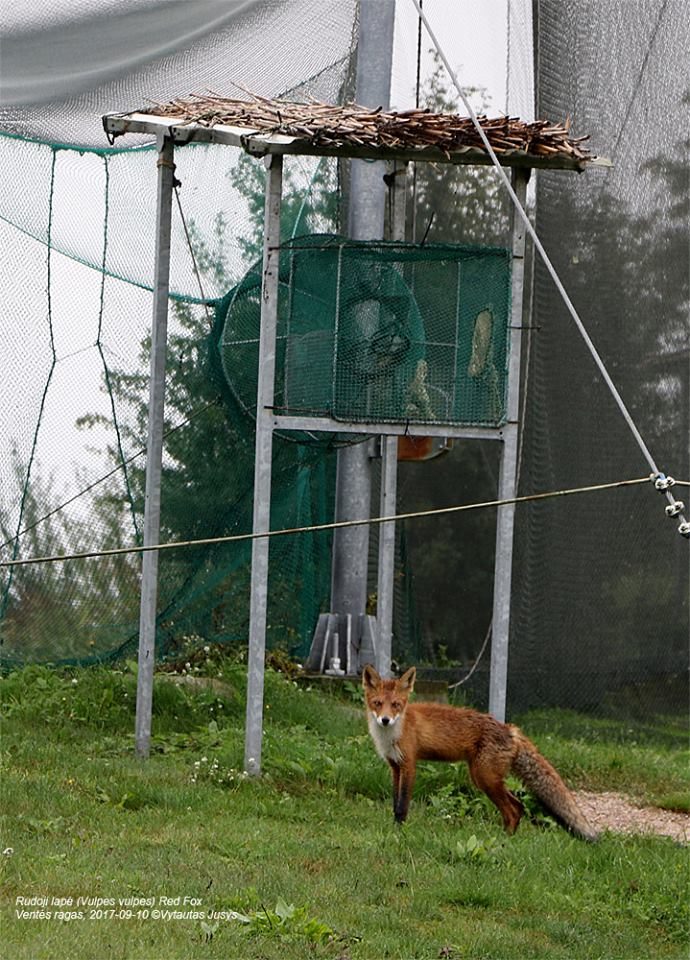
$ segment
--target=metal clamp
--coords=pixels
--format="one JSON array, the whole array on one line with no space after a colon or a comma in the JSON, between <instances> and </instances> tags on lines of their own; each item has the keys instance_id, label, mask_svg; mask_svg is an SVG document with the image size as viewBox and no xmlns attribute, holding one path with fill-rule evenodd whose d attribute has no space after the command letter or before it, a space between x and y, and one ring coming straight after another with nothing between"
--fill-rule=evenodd
<instances>
[{"instance_id":1,"label":"metal clamp","mask_svg":"<svg viewBox=\"0 0 690 960\"><path fill-rule=\"evenodd\" d=\"M685 507L684 502L677 500L665 507L665 512L668 517L672 518L684 511Z\"/></svg>"},{"instance_id":2,"label":"metal clamp","mask_svg":"<svg viewBox=\"0 0 690 960\"><path fill-rule=\"evenodd\" d=\"M688 539L690 539L690 522L684 520L678 527L678 532L683 536Z\"/></svg>"},{"instance_id":3,"label":"metal clamp","mask_svg":"<svg viewBox=\"0 0 690 960\"><path fill-rule=\"evenodd\" d=\"M675 485L674 477L668 476L662 473L649 477L654 481L654 485L657 490L661 492L665 492Z\"/></svg>"}]
</instances>

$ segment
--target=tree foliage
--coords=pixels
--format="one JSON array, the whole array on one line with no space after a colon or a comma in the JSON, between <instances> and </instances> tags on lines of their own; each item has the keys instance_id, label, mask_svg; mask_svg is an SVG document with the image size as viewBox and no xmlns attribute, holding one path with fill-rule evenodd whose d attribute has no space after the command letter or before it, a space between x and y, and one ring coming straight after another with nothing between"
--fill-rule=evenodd
<instances>
[{"instance_id":1,"label":"tree foliage","mask_svg":"<svg viewBox=\"0 0 690 960\"><path fill-rule=\"evenodd\" d=\"M170 300L167 352L163 465L161 488L161 542L207 539L251 531L254 461L254 421L233 399L212 356L215 350L215 303L205 306L182 300ZM201 546L159 555L160 626L168 646L191 634L238 640L247 634L250 543ZM138 362L134 367L111 366L104 387L112 396L113 416L85 416L79 423L85 429L104 425L113 439L106 452L110 460L124 468L125 492L110 490L97 494L93 509L100 518L117 515L124 526L131 523L139 537L143 525L149 373L150 336L140 343ZM332 190L332 165L285 166L282 236L331 227L337 211L337 191ZM246 207L245 231L238 241L247 265L261 259L262 251L265 169L261 163L243 154L229 174L240 208ZM305 498L302 490L320 472L299 447L275 440L274 487L290 490L280 520L289 526L288 511ZM227 268L229 236L228 224L220 215L215 218L211 237L202 236L194 223L190 223L190 235L201 276L220 289L232 287ZM313 571L300 572L277 564L271 587L272 604L290 610L273 625L274 635L287 646L296 640L294 592L309 590L315 579Z\"/></svg>"},{"instance_id":2,"label":"tree foliage","mask_svg":"<svg viewBox=\"0 0 690 960\"><path fill-rule=\"evenodd\" d=\"M165 539L191 539L249 527L251 509L253 437L245 422L234 420L220 404L218 386L209 375L207 360L209 323L200 306L178 301L172 304L172 329L169 342L161 537ZM683 354L688 296L683 224L687 214L686 173L682 165L664 158L650 164L660 192L671 199L661 232L650 218L635 217L603 194L596 209L563 195L559 214L569 236L563 257L578 267L571 278L576 297L594 285L607 292L607 301L599 306L625 318L631 356L651 357L659 352ZM409 571L423 639L423 652L433 659L441 646L450 657L468 661L477 655L491 618L495 525L495 511L476 511L459 518L406 523ZM415 178L413 236L417 240L507 245L508 205L492 169L419 164ZM497 487L498 445L492 442L460 441L442 458L422 464L400 464L400 508L405 511L489 499ZM340 170L332 163L286 166L281 235L340 230ZM247 562L234 566L227 553L188 550L169 561L174 595L203 578L226 598L205 617L210 629L228 632L232 617L245 617ZM145 446L149 341L143 341L136 370L111 370L109 387L121 412L117 430L122 442L108 450L114 462L121 461L121 447L131 451ZM246 211L246 228L238 241L247 265L261 254L265 172L262 165L243 155L229 176ZM660 430L670 428L665 377L650 360L640 376L635 399L647 424ZM142 458L128 465L126 497L110 491L96 500L97 513L135 518L138 530L143 510L144 475ZM191 231L201 271L223 287L228 226L219 216L210 239ZM424 91L428 108L446 112L459 110L438 64ZM607 268L596 252L613 237L625 250L620 269L606 284L601 273ZM272 585L273 595L289 606L296 575L294 570ZM285 470L294 468L302 456L294 444L284 459ZM687 425L687 415L676 407L670 414L672 427ZM675 286L674 296L660 299L656 282ZM652 319L642 325L635 320L642 313ZM234 590L238 604L227 607ZM84 427L97 422L95 418L84 418Z\"/></svg>"},{"instance_id":3,"label":"tree foliage","mask_svg":"<svg viewBox=\"0 0 690 960\"><path fill-rule=\"evenodd\" d=\"M414 173L413 224L412 237L418 243L425 238L430 241L507 246L509 221L509 201L494 170L490 167L419 163ZM435 67L422 92L422 105L435 113L464 113L456 92L449 89L442 64L434 50L433 55ZM490 106L486 91L481 88L467 88L464 93L480 103L479 112L487 112Z\"/></svg>"},{"instance_id":4,"label":"tree foliage","mask_svg":"<svg viewBox=\"0 0 690 960\"><path fill-rule=\"evenodd\" d=\"M410 573L422 643L420 653L438 665L447 658L468 662L478 654L491 620L496 510L485 510L420 521L407 521L404 528L408 543ZM508 206L494 170L486 167L420 163L413 177L414 240L507 246L509 225ZM403 512L429 509L494 498L498 471L498 444L492 441L456 440L446 455L424 463L400 463L400 508ZM435 68L423 90L423 104L434 112L462 112L456 94L448 88L443 67L436 55ZM467 89L468 96L481 99L483 111L490 109L485 90Z\"/></svg>"}]
</instances>

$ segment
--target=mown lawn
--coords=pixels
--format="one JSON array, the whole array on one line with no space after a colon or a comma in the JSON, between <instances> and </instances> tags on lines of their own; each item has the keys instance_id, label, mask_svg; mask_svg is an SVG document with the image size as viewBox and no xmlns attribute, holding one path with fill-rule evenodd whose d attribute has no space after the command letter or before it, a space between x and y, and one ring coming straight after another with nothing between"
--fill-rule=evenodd
<instances>
[{"instance_id":1,"label":"mown lawn","mask_svg":"<svg viewBox=\"0 0 690 960\"><path fill-rule=\"evenodd\" d=\"M205 691L157 679L154 751L146 763L133 758L132 741L135 678L131 670L94 669L63 672L31 667L0 680L3 707L2 764L2 955L18 960L192 960L196 958L378 960L385 958L491 958L495 960L631 960L688 957L688 850L665 838L606 835L594 846L574 839L535 809L513 839L504 837L497 812L469 786L464 768L427 765L421 772L408 824L401 830L393 826L387 772L372 750L359 706L323 692L305 690L276 672L268 673L264 777L250 781L241 774L244 681L242 664L210 658L202 670L221 674L222 687ZM623 790L639 798L687 803L688 769L683 726L662 720L634 733L621 725L554 711L522 718L522 726L574 787ZM51 917L17 917L21 910L50 912ZM82 914L82 918L58 919L57 912ZM29 903L32 898L48 898L44 906Z\"/></svg>"}]
</instances>

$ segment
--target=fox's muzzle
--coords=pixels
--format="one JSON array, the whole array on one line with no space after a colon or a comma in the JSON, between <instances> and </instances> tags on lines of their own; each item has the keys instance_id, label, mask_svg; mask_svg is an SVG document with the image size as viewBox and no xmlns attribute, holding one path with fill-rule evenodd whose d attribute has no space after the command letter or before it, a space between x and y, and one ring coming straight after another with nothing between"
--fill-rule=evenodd
<instances>
[{"instance_id":1,"label":"fox's muzzle","mask_svg":"<svg viewBox=\"0 0 690 960\"><path fill-rule=\"evenodd\" d=\"M398 717L379 716L374 714L377 724L382 726L386 726L394 724Z\"/></svg>"}]
</instances>

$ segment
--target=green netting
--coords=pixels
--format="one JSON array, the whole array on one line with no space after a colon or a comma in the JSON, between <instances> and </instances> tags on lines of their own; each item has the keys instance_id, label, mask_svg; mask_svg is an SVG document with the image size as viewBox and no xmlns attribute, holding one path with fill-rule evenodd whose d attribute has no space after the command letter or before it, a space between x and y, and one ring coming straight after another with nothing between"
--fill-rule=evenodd
<instances>
[{"instance_id":1,"label":"green netting","mask_svg":"<svg viewBox=\"0 0 690 960\"><path fill-rule=\"evenodd\" d=\"M275 412L306 416L328 416L341 421L481 425L498 426L504 421L510 303L510 252L501 248L455 245L431 245L355 242L331 234L296 238L283 245L280 257ZM255 411L261 300L261 262L257 262L224 301L225 319L218 343L222 367L237 403L252 415Z\"/></svg>"},{"instance_id":2,"label":"green netting","mask_svg":"<svg viewBox=\"0 0 690 960\"><path fill-rule=\"evenodd\" d=\"M286 241L281 256L281 289L276 406L281 409L353 420L497 423L503 418L510 271L509 253L499 248L351 243L336 236L319 234ZM211 333L203 306L181 297L171 301L161 526L162 541L220 537L251 530L254 459L254 422L260 303L260 270L256 266L217 304ZM93 356L93 382L100 382L103 404L68 413L105 443L115 469L89 493L51 513L54 496L35 453L48 438L39 429L28 451L17 451L15 488L19 494L14 529L3 523L4 541L15 557L49 555L141 543L144 496L144 455L148 379L147 292L104 274L92 292L101 307L92 317L94 343L85 354L78 341L63 341L71 301L50 300L44 393L36 397L40 415L74 362L85 372L85 356ZM4 662L84 662L119 656L135 646L138 637L139 555L5 569L0 587L0 633ZM203 545L160 554L157 650L161 656L177 654L189 641L244 642L247 636L251 543ZM268 643L305 655L319 613L329 607L331 535L322 532L281 538L272 542ZM334 446L347 440L343 435L284 433L274 445L272 528L288 528L327 523L333 518ZM406 626L399 631L399 646L418 634L413 616L407 616L409 584L396 601ZM82 287L93 275L81 265L77 276ZM92 335L85 329L80 336L87 345Z\"/></svg>"},{"instance_id":3,"label":"green netting","mask_svg":"<svg viewBox=\"0 0 690 960\"><path fill-rule=\"evenodd\" d=\"M4 376L0 382L0 549L3 561L128 547L142 542L155 223L156 151L150 148L92 149L2 135L0 152L7 174L0 186L0 240L6 262L2 285L6 323L0 326ZM261 250L264 170L260 162L228 147L188 146L175 150L176 176L189 239L176 203L173 215L162 489L161 540L166 541L217 537L251 531L255 427L238 405L221 407L218 380L208 366L209 311L199 300L217 298L238 282ZM0 660L7 665L36 662L85 663L119 657L136 649L139 629L140 555L131 555L0 569ZM201 642L245 643L248 633L250 548L248 543L190 548L160 555L156 654L164 657ZM320 609L327 604L330 581L330 538L286 537L272 549L269 645L305 652ZM293 527L331 521L334 459L328 445L314 449L275 444L273 526ZM336 164L313 158L293 158L285 164L283 223L286 232L337 228L340 198ZM338 16L318 41L326 58L331 56L323 42L333 42L333 64L305 85L303 94L343 100L350 71L348 55L353 39L347 4L331 4ZM88 113L96 131L100 130L100 113L123 105L118 101ZM190 242L204 283L200 291L190 250Z\"/></svg>"},{"instance_id":4,"label":"green netting","mask_svg":"<svg viewBox=\"0 0 690 960\"><path fill-rule=\"evenodd\" d=\"M280 315L276 405L280 410L352 420L499 423L503 416L510 262L506 250L486 247L352 243L330 233L289 239L296 229L337 223L337 209L321 200L337 181L334 166L321 164L308 179L299 171L287 194L280 272ZM16 302L17 317L25 315L24 334L32 336L31 377L21 335L6 337L5 357L15 357L24 382L22 406L17 405L16 381L7 378L5 410L16 439L4 458L2 540L6 557L46 556L142 543L151 294L143 286L119 279L112 270L123 212L129 210L132 170L117 156L107 164L107 203L94 207L102 244L99 271L21 233L7 249L19 281L25 261L41 259L48 296L34 283ZM220 537L251 530L261 270L257 263L217 303L211 332L205 310L192 295L177 294L170 307L161 529L162 541ZM140 557L132 555L4 569L0 578L0 636L3 662L86 662L115 657L135 648L138 635ZM249 542L195 547L160 555L157 653L172 656L190 642L245 642L247 637L251 546ZM329 608L331 536L322 533L281 538L272 542L268 644L306 655L318 614ZM334 449L347 435L283 433L274 445L273 528L325 523L333 519ZM216 287L237 274L237 258L224 255L233 231L200 229L189 217L206 286ZM92 165L93 155L64 154L36 144L52 160L52 189L45 201L46 240L58 239L72 164ZM403 554L398 562L398 650L413 644L418 634ZM222 163L218 151L178 151L186 192L208 166ZM137 151L132 165L155 164L151 152ZM189 251L181 247L176 258L183 270L191 270ZM81 451L90 444L90 461Z\"/></svg>"},{"instance_id":5,"label":"green netting","mask_svg":"<svg viewBox=\"0 0 690 960\"><path fill-rule=\"evenodd\" d=\"M62 213L73 193L72 168L90 168L95 156L34 144L26 148L46 157L51 188L44 199L42 231L19 232L2 219L0 225L13 281L6 303L13 320L1 333L2 351L11 372L0 383L0 415L9 441L0 455L0 541L4 559L59 555L142 543L151 301L143 280L151 257L140 255L139 243L151 233L149 219L135 231L128 251L122 226L137 202L132 189L142 161L155 168L155 152L137 150L128 165L120 154L106 163L106 202L90 207L90 232L100 235L101 255L91 257L95 269L58 250L57 239L64 240ZM251 531L255 426L229 392L221 409L219 380L210 364L208 313L195 295L190 252L178 216L173 227L180 281L169 311L161 530L162 541L218 537ZM135 648L138 636L140 556L132 555L3 569L0 573L0 657L5 665L31 662L82 663L118 657ZM246 643L249 606L250 543L197 547L160 555L157 653L164 658L196 642ZM305 653L330 587L330 538L325 534L286 538L272 549L270 645ZM207 292L229 287L256 255L258 243L242 205L233 218L195 216L193 183L206 182L209 164L238 178L220 150L179 150L176 159L192 241ZM315 449L275 444L273 526L297 527L331 520L334 459L328 444ZM287 170L285 229L321 222L317 204L309 203L313 172L298 160ZM261 199L263 167L248 159L241 177ZM127 254L139 270L113 270L115 254ZM318 174L331 187L331 166ZM114 273L131 273L130 283Z\"/></svg>"},{"instance_id":6,"label":"green netting","mask_svg":"<svg viewBox=\"0 0 690 960\"><path fill-rule=\"evenodd\" d=\"M209 365L209 335L202 330L200 307L179 301L172 305L169 369L170 383L169 412L195 401L186 419L166 430L161 497L161 537L162 541L220 537L252 530L254 424L226 391L227 404L221 409L213 364ZM4 569L0 589L0 636L2 663L9 665L31 662L84 663L119 657L135 649L138 637L140 556L128 555ZM171 657L201 642L242 643L247 638L251 542L202 545L159 555L159 610L157 620L157 654ZM141 450L127 456L133 439L131 428L116 415L114 421L120 443L115 471L89 495L45 517L54 495L37 470L18 473L25 483L20 512L23 527L14 543L14 556L55 554L94 547L106 549L141 542L145 460ZM327 601L330 583L330 536L323 532L282 538L272 542L268 645L305 653L320 609ZM332 518L335 458L329 446L309 447L279 442L274 445L272 526L285 528L324 523ZM124 386L137 395L146 374L131 375L112 368L108 377L114 408L122 415ZM98 521L98 542L94 544L94 520ZM143 413L142 400L136 400L139 416ZM109 528L101 519L110 514Z\"/></svg>"},{"instance_id":7,"label":"green netting","mask_svg":"<svg viewBox=\"0 0 690 960\"><path fill-rule=\"evenodd\" d=\"M265 0L242 11L238 22L129 75L61 99L0 109L0 223L2 322L0 326L0 555L4 561L141 543L157 154L144 137L128 137L122 149L107 148L100 115L207 88L231 94L237 81L261 95L342 103L353 95L355 0ZM688 476L688 280L685 62L690 21L668 0L648 0L631 19L628 0L579 4L510 0L507 115L529 117L532 60L536 61L539 116L571 118L577 134L591 133L594 153L614 159L608 172L537 173L537 223L541 238L657 462L679 479ZM501 423L506 316L487 292L487 257L433 260L433 248L366 248L381 264L375 269L352 244L322 251L290 237L342 230L339 207L349 186L347 164L286 156L282 223L285 246L277 403L285 410L364 421ZM603 712L613 708L646 722L658 710L680 710L687 704L688 630L687 548L647 489L522 505L516 513L509 703L512 712L554 703ZM190 144L174 153L181 201L205 286L201 295L177 205L173 223L161 538L182 540L246 532L251 529L258 277L254 264L261 251L264 167L238 150ZM548 276L536 266L533 316L525 319L520 492L527 494L637 476L646 468ZM496 511L486 510L401 523L393 654L404 656L455 661L453 680L472 666L471 697L485 706L489 656L480 657L491 616ZM126 556L0 570L0 654L8 663L86 661L111 657L137 645L140 556ZM250 547L233 543L166 553L160 560L158 652L166 656L191 642L247 642ZM489 169L417 165L407 235L422 240L507 244L508 210ZM268 643L305 653L319 612L329 608L330 537L277 538L272 544ZM437 461L399 464L398 506L402 513L494 497L500 444L461 442ZM332 520L333 450L278 439L274 445L273 527ZM60 0L14 5L1 26L5 49L45 22L36 51L51 51ZM416 47L417 20L395 23L401 64ZM428 85L431 109L458 108L438 71ZM98 29L109 29L94 0L84 0L78 11ZM211 341L207 314L197 300L219 300ZM507 298L507 264L497 258L496 282ZM375 590L377 532L373 531L369 588ZM396 106L412 107L413 81ZM338 257L347 295L337 297ZM514 101L516 82L525 91L519 109ZM470 20L462 34L480 37ZM621 51L612 73L610 49ZM310 312L315 289L323 302Z\"/></svg>"}]
</instances>

